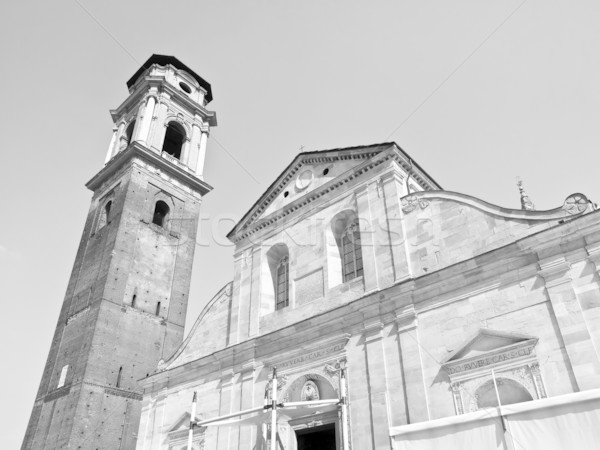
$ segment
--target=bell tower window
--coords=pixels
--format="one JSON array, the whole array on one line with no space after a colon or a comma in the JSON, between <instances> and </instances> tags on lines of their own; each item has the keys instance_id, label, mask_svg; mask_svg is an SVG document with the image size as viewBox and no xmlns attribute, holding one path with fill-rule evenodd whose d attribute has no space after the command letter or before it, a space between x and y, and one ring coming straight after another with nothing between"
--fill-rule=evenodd
<instances>
[{"instance_id":1,"label":"bell tower window","mask_svg":"<svg viewBox=\"0 0 600 450\"><path fill-rule=\"evenodd\" d=\"M100 216L98 222L97 229L99 230L100 229L109 223L110 223L110 213L112 205L112 200L109 200L100 211Z\"/></svg>"},{"instance_id":2,"label":"bell tower window","mask_svg":"<svg viewBox=\"0 0 600 450\"><path fill-rule=\"evenodd\" d=\"M162 151L175 158L180 160L183 145L185 138L185 132L181 126L175 122L170 122L167 128L164 141Z\"/></svg>"},{"instance_id":3,"label":"bell tower window","mask_svg":"<svg viewBox=\"0 0 600 450\"><path fill-rule=\"evenodd\" d=\"M112 205L112 201L108 201L110 202L107 202L104 209L105 209L105 214L106 222L108 223L110 220L110 212Z\"/></svg>"},{"instance_id":4,"label":"bell tower window","mask_svg":"<svg viewBox=\"0 0 600 450\"><path fill-rule=\"evenodd\" d=\"M131 143L131 140L132 138L135 125L135 120L128 125L128 126L126 130L126 140L127 144Z\"/></svg>"},{"instance_id":5,"label":"bell tower window","mask_svg":"<svg viewBox=\"0 0 600 450\"><path fill-rule=\"evenodd\" d=\"M158 201L155 206L153 217L153 223L159 226L164 228L166 224L167 219L169 212L169 208L167 204L163 201Z\"/></svg>"}]
</instances>

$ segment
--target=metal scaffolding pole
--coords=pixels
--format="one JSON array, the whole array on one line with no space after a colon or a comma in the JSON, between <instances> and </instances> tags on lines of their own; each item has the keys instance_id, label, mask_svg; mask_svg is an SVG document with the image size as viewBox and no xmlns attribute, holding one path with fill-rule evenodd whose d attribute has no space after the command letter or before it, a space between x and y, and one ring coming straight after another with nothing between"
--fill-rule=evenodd
<instances>
[{"instance_id":1,"label":"metal scaffolding pole","mask_svg":"<svg viewBox=\"0 0 600 450\"><path fill-rule=\"evenodd\" d=\"M271 427L271 450L277 450L276 448L277 440L276 442L277 428L277 375L277 371L276 367L273 367L272 384L272 396Z\"/></svg>"},{"instance_id":2,"label":"metal scaffolding pole","mask_svg":"<svg viewBox=\"0 0 600 450\"><path fill-rule=\"evenodd\" d=\"M198 392L194 391L192 403L190 420L188 436L188 444L187 448L188 450L192 450L193 434L194 427L195 425L195 421L197 402L197 393Z\"/></svg>"},{"instance_id":3,"label":"metal scaffolding pole","mask_svg":"<svg viewBox=\"0 0 600 450\"><path fill-rule=\"evenodd\" d=\"M342 432L342 438L343 450L349 450L348 416L348 410L347 412L348 405L346 387L346 372L345 365L342 363L340 370L340 376L341 416L342 422L341 426Z\"/></svg>"}]
</instances>

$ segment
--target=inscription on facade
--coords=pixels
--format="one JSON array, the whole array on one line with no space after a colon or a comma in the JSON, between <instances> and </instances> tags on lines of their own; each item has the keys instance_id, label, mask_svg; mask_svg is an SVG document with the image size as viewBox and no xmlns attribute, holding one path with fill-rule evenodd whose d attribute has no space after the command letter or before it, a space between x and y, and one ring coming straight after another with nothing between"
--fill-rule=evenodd
<instances>
[{"instance_id":1,"label":"inscription on facade","mask_svg":"<svg viewBox=\"0 0 600 450\"><path fill-rule=\"evenodd\" d=\"M477 360L452 366L448 364L447 370L450 375L455 374L480 368L499 363L504 361L521 357L528 356L532 353L534 347L527 347L487 357Z\"/></svg>"},{"instance_id":2,"label":"inscription on facade","mask_svg":"<svg viewBox=\"0 0 600 450\"><path fill-rule=\"evenodd\" d=\"M332 354L339 352L344 349L346 343L342 343L320 350L311 352L282 362L278 364L276 364L278 369L283 369L323 358Z\"/></svg>"}]
</instances>

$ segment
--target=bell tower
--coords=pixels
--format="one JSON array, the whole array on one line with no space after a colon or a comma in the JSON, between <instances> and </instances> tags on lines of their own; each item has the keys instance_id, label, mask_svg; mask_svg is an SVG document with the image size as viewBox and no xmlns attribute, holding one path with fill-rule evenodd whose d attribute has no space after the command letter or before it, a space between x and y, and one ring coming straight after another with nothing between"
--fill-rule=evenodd
<instances>
[{"instance_id":1,"label":"bell tower","mask_svg":"<svg viewBox=\"0 0 600 450\"><path fill-rule=\"evenodd\" d=\"M86 185L93 193L91 204L49 353L24 440L22 449L134 449L140 414L142 393L137 381L154 371L159 361L168 358L182 342L201 200L212 188L202 180L208 134L211 126L216 126L216 115L205 107L212 99L211 85L173 56L152 55L127 83L130 96L111 113L115 127L106 157L105 165Z\"/></svg>"}]
</instances>

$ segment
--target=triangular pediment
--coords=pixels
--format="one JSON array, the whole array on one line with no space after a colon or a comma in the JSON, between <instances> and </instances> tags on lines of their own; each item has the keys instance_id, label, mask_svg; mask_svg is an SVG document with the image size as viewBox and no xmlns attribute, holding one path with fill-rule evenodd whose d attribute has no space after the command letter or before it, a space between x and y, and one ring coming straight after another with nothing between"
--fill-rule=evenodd
<instances>
[{"instance_id":1,"label":"triangular pediment","mask_svg":"<svg viewBox=\"0 0 600 450\"><path fill-rule=\"evenodd\" d=\"M476 358L486 354L507 350L520 344L525 345L536 342L537 338L529 335L499 331L487 329L481 329L474 336L467 340L446 359L445 364L456 362L462 360Z\"/></svg>"},{"instance_id":2,"label":"triangular pediment","mask_svg":"<svg viewBox=\"0 0 600 450\"><path fill-rule=\"evenodd\" d=\"M339 188L347 181L355 177L369 165L369 161L387 154L411 172L412 179L423 190L442 189L439 185L430 177L396 144L392 142L372 145L329 150L305 152L299 154L294 159L278 177L245 215L228 235L230 239L244 231L272 218L278 214L283 212L287 207L292 208L321 195L321 191L325 192Z\"/></svg>"},{"instance_id":3,"label":"triangular pediment","mask_svg":"<svg viewBox=\"0 0 600 450\"><path fill-rule=\"evenodd\" d=\"M174 433L178 431L182 431L183 430L188 431L190 426L190 420L191 414L188 412L184 412L169 428L167 433ZM196 416L195 421L199 421L200 420L198 416Z\"/></svg>"}]
</instances>

